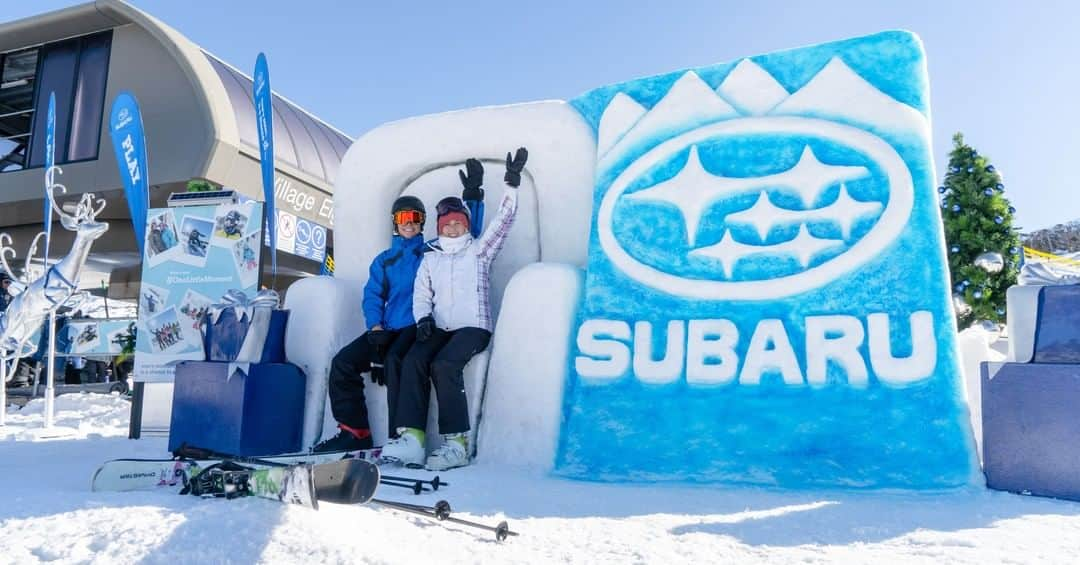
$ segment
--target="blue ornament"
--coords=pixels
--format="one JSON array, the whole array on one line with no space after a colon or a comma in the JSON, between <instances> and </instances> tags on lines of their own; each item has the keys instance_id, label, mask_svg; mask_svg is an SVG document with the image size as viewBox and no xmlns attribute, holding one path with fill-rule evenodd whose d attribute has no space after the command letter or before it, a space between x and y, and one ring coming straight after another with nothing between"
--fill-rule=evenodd
<instances>
[{"instance_id":1,"label":"blue ornament","mask_svg":"<svg viewBox=\"0 0 1080 565\"><path fill-rule=\"evenodd\" d=\"M960 205L956 204L955 203L952 207L952 211L955 212L959 212L961 209Z\"/></svg>"},{"instance_id":2,"label":"blue ornament","mask_svg":"<svg viewBox=\"0 0 1080 565\"><path fill-rule=\"evenodd\" d=\"M980 299L982 296L982 292L977 290L978 291L974 291L972 296L976 299Z\"/></svg>"},{"instance_id":3,"label":"blue ornament","mask_svg":"<svg viewBox=\"0 0 1080 565\"><path fill-rule=\"evenodd\" d=\"M1017 254L1021 251L1020 250L1019 248L1014 246L1010 250L1013 255Z\"/></svg>"},{"instance_id":4,"label":"blue ornament","mask_svg":"<svg viewBox=\"0 0 1080 565\"><path fill-rule=\"evenodd\" d=\"M991 173L995 172L995 170L994 166L990 165L986 167L986 172Z\"/></svg>"},{"instance_id":5,"label":"blue ornament","mask_svg":"<svg viewBox=\"0 0 1080 565\"><path fill-rule=\"evenodd\" d=\"M963 284L958 284L954 287L957 292L963 292L965 288Z\"/></svg>"},{"instance_id":6,"label":"blue ornament","mask_svg":"<svg viewBox=\"0 0 1080 565\"><path fill-rule=\"evenodd\" d=\"M1008 209L1009 213L1011 214L1015 214L1016 210L1014 207L1010 206Z\"/></svg>"},{"instance_id":7,"label":"blue ornament","mask_svg":"<svg viewBox=\"0 0 1080 565\"><path fill-rule=\"evenodd\" d=\"M944 186L939 186L938 188L938 192L942 194L944 194L946 191L946 187Z\"/></svg>"},{"instance_id":8,"label":"blue ornament","mask_svg":"<svg viewBox=\"0 0 1080 565\"><path fill-rule=\"evenodd\" d=\"M968 173L973 173L974 171L974 167L968 167L967 170Z\"/></svg>"},{"instance_id":9,"label":"blue ornament","mask_svg":"<svg viewBox=\"0 0 1080 565\"><path fill-rule=\"evenodd\" d=\"M1005 313L1005 309L1003 308L998 308L996 311L998 315L1004 315Z\"/></svg>"},{"instance_id":10,"label":"blue ornament","mask_svg":"<svg viewBox=\"0 0 1080 565\"><path fill-rule=\"evenodd\" d=\"M989 196L993 195L993 191L991 188L987 188L983 191L985 195Z\"/></svg>"},{"instance_id":11,"label":"blue ornament","mask_svg":"<svg viewBox=\"0 0 1080 565\"><path fill-rule=\"evenodd\" d=\"M999 191L1003 191L1004 189L1004 185L1000 183L998 183L995 188Z\"/></svg>"},{"instance_id":12,"label":"blue ornament","mask_svg":"<svg viewBox=\"0 0 1080 565\"><path fill-rule=\"evenodd\" d=\"M970 281L966 279L961 282L961 284L965 287L966 287L970 285Z\"/></svg>"},{"instance_id":13,"label":"blue ornament","mask_svg":"<svg viewBox=\"0 0 1080 565\"><path fill-rule=\"evenodd\" d=\"M996 224L1002 224L1004 220L1005 219L1001 216L996 216L994 220Z\"/></svg>"},{"instance_id":14,"label":"blue ornament","mask_svg":"<svg viewBox=\"0 0 1080 565\"><path fill-rule=\"evenodd\" d=\"M959 251L959 247L954 245L954 246L951 247L951 252L954 253L958 253Z\"/></svg>"}]
</instances>

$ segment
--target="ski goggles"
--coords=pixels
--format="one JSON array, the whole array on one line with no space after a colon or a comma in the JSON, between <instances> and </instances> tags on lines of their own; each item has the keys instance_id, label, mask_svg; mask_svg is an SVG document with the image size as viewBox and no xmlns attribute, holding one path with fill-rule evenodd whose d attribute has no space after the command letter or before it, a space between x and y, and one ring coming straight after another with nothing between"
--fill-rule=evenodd
<instances>
[{"instance_id":1,"label":"ski goggles","mask_svg":"<svg viewBox=\"0 0 1080 565\"><path fill-rule=\"evenodd\" d=\"M459 212L463 213L468 217L470 216L470 212L461 199L456 197L447 197L438 202L436 207L437 215L439 216L443 216L452 212Z\"/></svg>"},{"instance_id":2,"label":"ski goggles","mask_svg":"<svg viewBox=\"0 0 1080 565\"><path fill-rule=\"evenodd\" d=\"M424 220L424 214L421 212L413 210L399 210L393 214L393 218L396 225L401 225L411 223L422 224Z\"/></svg>"}]
</instances>

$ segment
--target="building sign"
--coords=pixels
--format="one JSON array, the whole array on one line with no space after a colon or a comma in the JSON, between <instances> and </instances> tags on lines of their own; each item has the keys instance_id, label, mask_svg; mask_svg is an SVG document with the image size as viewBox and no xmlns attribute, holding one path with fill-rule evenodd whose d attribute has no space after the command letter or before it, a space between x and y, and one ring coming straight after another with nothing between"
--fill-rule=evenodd
<instances>
[{"instance_id":1,"label":"building sign","mask_svg":"<svg viewBox=\"0 0 1080 565\"><path fill-rule=\"evenodd\" d=\"M277 246L278 250L318 262L323 262L325 258L327 235L327 228L323 226L279 209L278 214L278 221ZM264 244L269 245L269 234L264 234Z\"/></svg>"},{"instance_id":2,"label":"building sign","mask_svg":"<svg viewBox=\"0 0 1080 565\"><path fill-rule=\"evenodd\" d=\"M334 217L332 197L303 185L278 172L275 177L275 200L278 209L321 223L332 228Z\"/></svg>"}]
</instances>

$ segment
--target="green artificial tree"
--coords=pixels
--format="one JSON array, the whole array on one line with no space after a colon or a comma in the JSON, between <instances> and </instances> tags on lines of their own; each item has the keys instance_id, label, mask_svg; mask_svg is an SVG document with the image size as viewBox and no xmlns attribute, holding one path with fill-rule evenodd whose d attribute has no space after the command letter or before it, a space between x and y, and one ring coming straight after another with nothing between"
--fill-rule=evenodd
<instances>
[{"instance_id":1,"label":"green artificial tree","mask_svg":"<svg viewBox=\"0 0 1080 565\"><path fill-rule=\"evenodd\" d=\"M961 132L953 136L954 143L944 184L939 188L951 279L953 286L953 300L960 330L977 321L1005 322L1006 290L1016 283L1022 250L1017 231L1012 225L1015 211L1003 194L1004 188L1001 177L987 158L965 143Z\"/></svg>"},{"instance_id":2,"label":"green artificial tree","mask_svg":"<svg viewBox=\"0 0 1080 565\"><path fill-rule=\"evenodd\" d=\"M203 179L192 179L187 182L187 192L205 192L219 190L213 183Z\"/></svg>"}]
</instances>

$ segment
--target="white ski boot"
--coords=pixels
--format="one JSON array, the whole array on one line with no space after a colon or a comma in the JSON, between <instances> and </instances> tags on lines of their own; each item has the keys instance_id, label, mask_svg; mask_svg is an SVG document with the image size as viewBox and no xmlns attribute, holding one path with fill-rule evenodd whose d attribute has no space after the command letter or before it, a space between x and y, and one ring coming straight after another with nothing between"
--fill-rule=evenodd
<instances>
[{"instance_id":1,"label":"white ski boot","mask_svg":"<svg viewBox=\"0 0 1080 565\"><path fill-rule=\"evenodd\" d=\"M427 458L425 468L430 471L440 471L469 465L467 434L463 433L443 435L444 443L439 447Z\"/></svg>"},{"instance_id":2,"label":"white ski boot","mask_svg":"<svg viewBox=\"0 0 1080 565\"><path fill-rule=\"evenodd\" d=\"M398 428L399 437L388 442L381 448L380 461L399 463L403 465L419 467L423 465L426 453L425 446L425 431L413 428Z\"/></svg>"}]
</instances>

